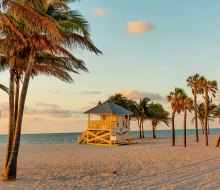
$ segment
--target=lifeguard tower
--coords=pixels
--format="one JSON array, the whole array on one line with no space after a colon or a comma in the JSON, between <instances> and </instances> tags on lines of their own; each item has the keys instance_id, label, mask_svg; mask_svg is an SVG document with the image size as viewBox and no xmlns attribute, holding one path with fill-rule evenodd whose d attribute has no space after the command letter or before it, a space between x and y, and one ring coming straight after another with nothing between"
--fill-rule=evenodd
<instances>
[{"instance_id":1,"label":"lifeguard tower","mask_svg":"<svg viewBox=\"0 0 220 190\"><path fill-rule=\"evenodd\" d=\"M109 145L128 144L133 143L134 135L130 134L130 115L132 115L132 112L114 103L107 101L85 112L87 115L88 113L87 129L78 137L78 143L81 144L104 145ZM91 117L95 115L100 120L92 120Z\"/></svg>"}]
</instances>

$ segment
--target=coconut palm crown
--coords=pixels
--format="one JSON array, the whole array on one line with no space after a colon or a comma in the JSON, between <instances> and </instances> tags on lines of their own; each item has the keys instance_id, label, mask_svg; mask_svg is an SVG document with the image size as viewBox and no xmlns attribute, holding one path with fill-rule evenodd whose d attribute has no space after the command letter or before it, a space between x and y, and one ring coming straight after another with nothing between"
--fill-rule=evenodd
<instances>
[{"instance_id":1,"label":"coconut palm crown","mask_svg":"<svg viewBox=\"0 0 220 190\"><path fill-rule=\"evenodd\" d=\"M184 90L180 88L178 88L176 87L174 91L170 92L170 94L166 97L168 102L172 103L171 104L172 112L172 144L170 145L175 146L175 127L174 120L176 111L178 113L182 112L181 111L181 100L185 98L186 96L186 94Z\"/></svg>"},{"instance_id":2,"label":"coconut palm crown","mask_svg":"<svg viewBox=\"0 0 220 190\"><path fill-rule=\"evenodd\" d=\"M204 93L204 97L203 95L205 102L205 112L204 127L205 143L208 147L208 126L207 128L208 124L208 111L209 103L212 102L212 97L215 97L215 95L218 89L217 81L215 80L211 81L206 79L205 77L201 76L200 79L200 86L202 89Z\"/></svg>"},{"instance_id":3,"label":"coconut palm crown","mask_svg":"<svg viewBox=\"0 0 220 190\"><path fill-rule=\"evenodd\" d=\"M194 96L194 114L195 120L194 118L195 127L195 131L196 141L198 144L199 140L198 131L198 127L197 110L197 94L202 94L203 92L203 90L200 85L201 79L200 81L200 76L197 72L195 75L192 75L188 77L187 82L187 86L191 88L193 96Z\"/></svg>"}]
</instances>

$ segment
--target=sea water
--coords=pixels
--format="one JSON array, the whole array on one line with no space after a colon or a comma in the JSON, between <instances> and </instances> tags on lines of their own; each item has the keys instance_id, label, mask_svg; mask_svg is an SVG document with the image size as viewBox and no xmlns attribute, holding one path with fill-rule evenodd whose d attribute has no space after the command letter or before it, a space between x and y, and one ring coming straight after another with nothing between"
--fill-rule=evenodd
<instances>
[{"instance_id":1,"label":"sea water","mask_svg":"<svg viewBox=\"0 0 220 190\"><path fill-rule=\"evenodd\" d=\"M39 134L22 134L21 137L21 144L46 144L65 143L76 143L77 141L77 137L82 133L78 132L76 133L59 133ZM157 130L156 133L157 137L170 137L171 135L171 130ZM0 147L6 147L7 135L0 135ZM216 128L212 129L210 129L210 133L213 134L215 134L220 133L220 129ZM187 129L187 135L193 135L195 134L195 130L193 129ZM148 131L144 131L145 135L145 137L151 137L152 135L152 131L146 130ZM183 130L179 129L177 129L176 132L176 136L182 136L183 134ZM131 131L131 133L135 135L136 138L140 137L139 136L139 131ZM199 134L202 134L202 130L200 128L199 130Z\"/></svg>"}]
</instances>

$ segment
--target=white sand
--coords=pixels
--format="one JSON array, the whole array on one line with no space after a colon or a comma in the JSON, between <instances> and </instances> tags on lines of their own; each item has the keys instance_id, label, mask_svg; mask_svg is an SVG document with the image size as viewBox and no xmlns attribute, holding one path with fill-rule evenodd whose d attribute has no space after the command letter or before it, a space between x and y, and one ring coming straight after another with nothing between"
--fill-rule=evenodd
<instances>
[{"instance_id":1,"label":"white sand","mask_svg":"<svg viewBox=\"0 0 220 190\"><path fill-rule=\"evenodd\" d=\"M19 190L23 189L27 190L40 189L45 190L47 189L56 190L95 189L151 189L213 189L220 189L220 148L214 148L217 135L210 135L210 145L206 147L202 138L199 144L194 143L194 136L187 137L188 145L185 149L182 144L182 137L177 137L177 147L170 147L170 138L160 138L153 140L148 138L143 142L139 144L113 147L107 147L83 145L71 144L31 145L22 145L20 150L18 170L18 181L8 183L0 182L0 189ZM3 163L5 150L0 148L0 167Z\"/></svg>"}]
</instances>

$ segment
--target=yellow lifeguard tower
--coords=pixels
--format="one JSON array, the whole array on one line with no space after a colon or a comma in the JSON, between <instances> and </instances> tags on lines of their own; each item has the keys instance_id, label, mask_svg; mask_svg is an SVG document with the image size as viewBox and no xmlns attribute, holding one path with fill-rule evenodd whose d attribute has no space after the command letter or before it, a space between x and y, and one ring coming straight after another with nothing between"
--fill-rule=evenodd
<instances>
[{"instance_id":1,"label":"yellow lifeguard tower","mask_svg":"<svg viewBox=\"0 0 220 190\"><path fill-rule=\"evenodd\" d=\"M130 133L130 117L133 113L130 111L114 103L107 101L102 104L101 103L97 106L85 112L87 115L88 113L87 129L78 137L78 143L81 144L103 145L107 145L128 144L133 143L134 135ZM99 120L91 120L91 116L93 116L94 115L99 116Z\"/></svg>"}]
</instances>

